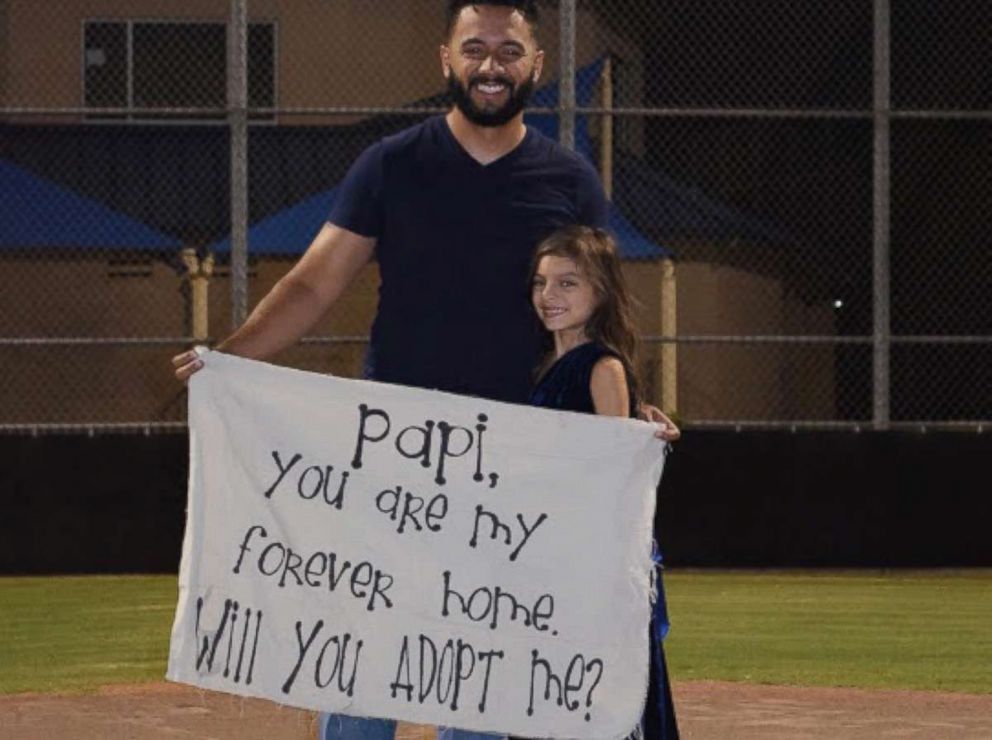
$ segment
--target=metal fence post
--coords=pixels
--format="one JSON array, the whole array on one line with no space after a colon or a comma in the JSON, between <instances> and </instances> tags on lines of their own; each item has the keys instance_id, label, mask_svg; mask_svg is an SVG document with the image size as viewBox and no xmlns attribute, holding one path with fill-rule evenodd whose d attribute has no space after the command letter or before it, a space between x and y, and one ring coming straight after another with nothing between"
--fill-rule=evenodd
<instances>
[{"instance_id":1,"label":"metal fence post","mask_svg":"<svg viewBox=\"0 0 992 740\"><path fill-rule=\"evenodd\" d=\"M247 318L247 240L248 200L247 133L247 35L248 21L247 0L231 0L228 34L228 113L230 132L231 183L230 188L231 248L230 263L232 311L232 328L238 328Z\"/></svg>"},{"instance_id":2,"label":"metal fence post","mask_svg":"<svg viewBox=\"0 0 992 740\"><path fill-rule=\"evenodd\" d=\"M559 119L559 143L570 150L575 148L575 112L576 106L575 83L575 70L576 0L562 0L560 4L560 74L558 115Z\"/></svg>"},{"instance_id":3,"label":"metal fence post","mask_svg":"<svg viewBox=\"0 0 992 740\"><path fill-rule=\"evenodd\" d=\"M873 168L873 416L873 425L876 430L885 430L890 425L890 212L891 202L890 177L891 173L890 150L890 0L874 0L874 98L873 111L874 133Z\"/></svg>"}]
</instances>

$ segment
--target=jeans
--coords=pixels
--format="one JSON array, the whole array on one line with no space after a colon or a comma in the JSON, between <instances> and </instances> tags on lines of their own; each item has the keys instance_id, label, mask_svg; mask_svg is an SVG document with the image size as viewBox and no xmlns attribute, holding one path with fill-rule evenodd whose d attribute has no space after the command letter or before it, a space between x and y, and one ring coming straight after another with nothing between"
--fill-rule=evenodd
<instances>
[{"instance_id":1,"label":"jeans","mask_svg":"<svg viewBox=\"0 0 992 740\"><path fill-rule=\"evenodd\" d=\"M394 740L396 721L390 720L359 718L321 713L319 719L318 740ZM437 740L505 740L505 736L495 735L448 728L439 728Z\"/></svg>"}]
</instances>

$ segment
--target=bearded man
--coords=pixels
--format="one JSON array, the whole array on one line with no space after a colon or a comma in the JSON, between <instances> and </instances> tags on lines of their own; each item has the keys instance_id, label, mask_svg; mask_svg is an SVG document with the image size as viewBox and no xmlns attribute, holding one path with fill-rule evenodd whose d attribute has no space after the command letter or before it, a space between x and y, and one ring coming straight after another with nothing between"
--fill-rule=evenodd
<instances>
[{"instance_id":1,"label":"bearded man","mask_svg":"<svg viewBox=\"0 0 992 740\"><path fill-rule=\"evenodd\" d=\"M541 336L529 300L528 269L536 244L560 226L578 224L606 228L608 205L597 174L584 159L523 124L523 109L542 72L544 53L538 45L538 15L535 0L450 0L440 62L454 105L446 115L434 117L372 145L357 160L342 183L327 222L298 262L258 305L244 325L216 348L220 351L254 359L266 359L296 342L321 318L374 255L381 273L378 309L371 332L365 376L375 380L520 403L527 401L541 352ZM396 726L392 721L322 715L321 740L354 738L392 740ZM183 381L203 365L192 351L173 357L176 376ZM659 424L661 439L676 440L679 430L656 409L649 407L645 414ZM466 740L494 736L455 730L443 730L445 740Z\"/></svg>"},{"instance_id":2,"label":"bearded man","mask_svg":"<svg viewBox=\"0 0 992 740\"><path fill-rule=\"evenodd\" d=\"M378 310L371 332L365 376L374 380L525 403L541 353L540 335L529 302L528 265L537 243L566 223L606 227L607 203L597 174L584 159L523 124L523 108L541 74L544 58L537 41L537 11L533 0L450 1L446 38L440 49L441 68L454 101L452 110L379 141L360 155L341 184L328 220L298 263L259 304L243 326L216 349L252 359L266 359L296 342L332 305L374 254L381 274ZM186 353L174 359L181 380L198 368L196 356Z\"/></svg>"}]
</instances>

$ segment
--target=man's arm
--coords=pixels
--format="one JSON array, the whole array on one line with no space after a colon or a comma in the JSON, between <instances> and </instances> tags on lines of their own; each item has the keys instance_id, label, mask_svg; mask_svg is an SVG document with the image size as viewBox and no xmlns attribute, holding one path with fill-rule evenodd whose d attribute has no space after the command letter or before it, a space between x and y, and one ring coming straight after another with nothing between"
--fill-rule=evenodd
<instances>
[{"instance_id":1,"label":"man's arm","mask_svg":"<svg viewBox=\"0 0 992 740\"><path fill-rule=\"evenodd\" d=\"M328 310L372 257L376 242L375 238L362 236L327 222L315 238L302 258L273 288L262 300L241 327L216 347L219 351L253 359L266 359L298 341ZM173 358L176 378L184 381L203 365L194 352L188 351Z\"/></svg>"}]
</instances>

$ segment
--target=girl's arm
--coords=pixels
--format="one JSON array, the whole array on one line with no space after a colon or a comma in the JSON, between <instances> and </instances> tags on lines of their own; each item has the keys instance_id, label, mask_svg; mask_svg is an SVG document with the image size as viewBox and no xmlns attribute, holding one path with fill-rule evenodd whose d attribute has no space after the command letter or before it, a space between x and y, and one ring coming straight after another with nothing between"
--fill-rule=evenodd
<instances>
[{"instance_id":1,"label":"girl's arm","mask_svg":"<svg viewBox=\"0 0 992 740\"><path fill-rule=\"evenodd\" d=\"M628 417L630 410L629 390L623 365L617 357L606 356L597 361L593 368L590 383L590 390L596 414L623 417Z\"/></svg>"}]
</instances>

